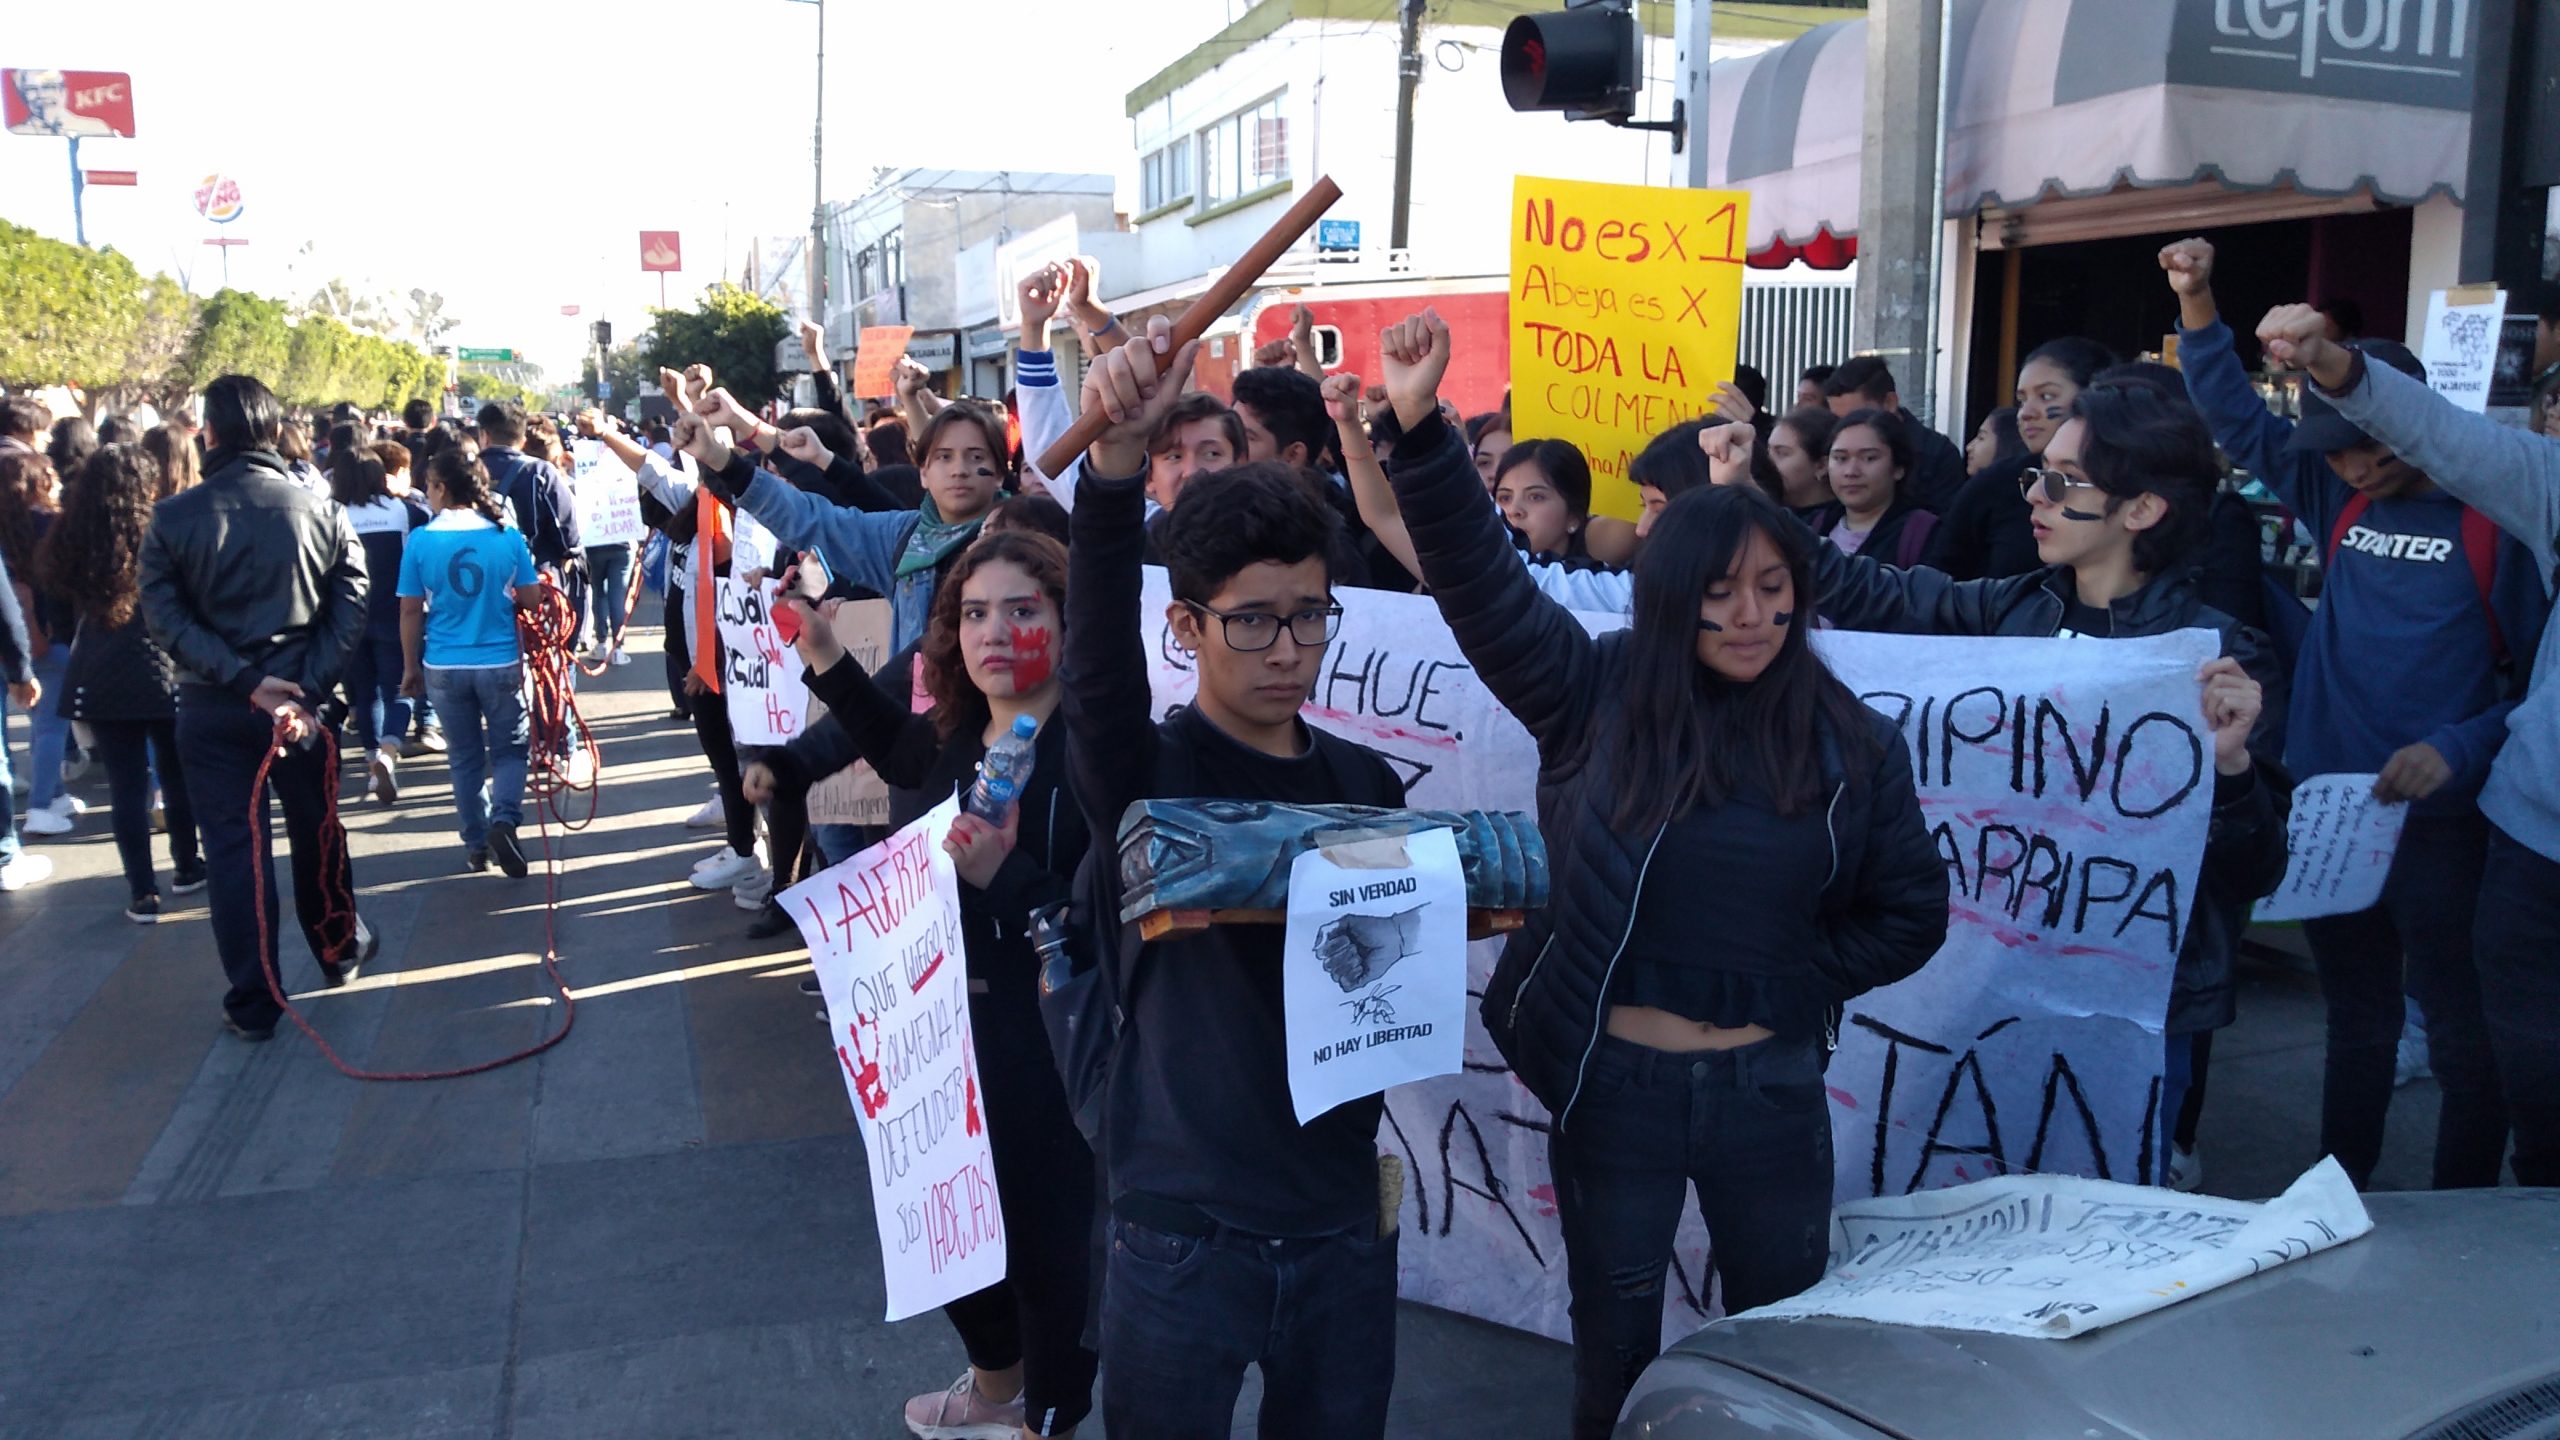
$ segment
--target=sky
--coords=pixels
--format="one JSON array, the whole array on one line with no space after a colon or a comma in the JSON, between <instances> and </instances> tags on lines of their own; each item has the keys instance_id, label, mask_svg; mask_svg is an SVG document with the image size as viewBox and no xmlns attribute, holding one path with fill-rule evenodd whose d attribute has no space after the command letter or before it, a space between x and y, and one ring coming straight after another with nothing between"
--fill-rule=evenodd
<instances>
[{"instance_id":1,"label":"sky","mask_svg":"<svg viewBox=\"0 0 2560 1440\"><path fill-rule=\"evenodd\" d=\"M0 67L124 71L133 77L137 137L84 140L82 167L138 171L137 188L88 188L87 238L208 294L223 283L223 252L202 242L216 233L248 241L228 251L231 285L298 302L335 276L365 293L441 292L459 325L445 343L519 350L556 383L575 380L589 320L606 317L631 336L657 301L659 277L639 271L639 231L679 230L685 269L665 278L671 304L738 270L755 236L807 232L817 10L794 0L507 0L393 6L340 0L235 0L215 8L162 0L27 1L0 34ZM832 202L856 196L876 166L1119 172L1131 146L1122 95L1227 22L1234 0L1115 0L1085 10L1109 22L1078 28L1044 0L985 0L917 7L832 0L826 11L826 192ZM66 240L74 233L66 141L0 133L0 217ZM195 213L195 187L216 171L240 183L241 218L217 228Z\"/></svg>"}]
</instances>

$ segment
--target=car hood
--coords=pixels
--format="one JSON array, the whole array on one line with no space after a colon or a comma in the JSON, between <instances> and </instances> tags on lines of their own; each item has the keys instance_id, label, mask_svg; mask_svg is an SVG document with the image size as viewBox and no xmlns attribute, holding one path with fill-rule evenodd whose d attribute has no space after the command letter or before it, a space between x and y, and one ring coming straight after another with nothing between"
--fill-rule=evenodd
<instances>
[{"instance_id":1,"label":"car hood","mask_svg":"<svg viewBox=\"0 0 2560 1440\"><path fill-rule=\"evenodd\" d=\"M1723 1320L1682 1341L1671 1353L1752 1373L1906 1440L2063 1436L2083 1440L2196 1440L2239 1436L2408 1437L2463 1407L2560 1374L2560 1190L2505 1190L2366 1195L2375 1229L2361 1239L2077 1339L2046 1340L1828 1318Z\"/></svg>"}]
</instances>

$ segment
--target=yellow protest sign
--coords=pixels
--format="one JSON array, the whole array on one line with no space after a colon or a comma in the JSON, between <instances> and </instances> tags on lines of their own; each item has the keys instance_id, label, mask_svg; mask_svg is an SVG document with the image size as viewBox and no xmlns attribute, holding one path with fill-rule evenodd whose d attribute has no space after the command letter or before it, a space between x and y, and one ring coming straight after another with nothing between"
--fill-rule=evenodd
<instances>
[{"instance_id":1,"label":"yellow protest sign","mask_svg":"<svg viewBox=\"0 0 2560 1440\"><path fill-rule=\"evenodd\" d=\"M1522 439L1561 439L1581 447L1593 469L1593 512L1633 519L1641 506L1627 464L1656 433L1711 409L1716 383L1732 378L1739 336L1748 198L1747 192L1646 187L1521 176L1515 178L1509 304L1513 434Z\"/></svg>"}]
</instances>

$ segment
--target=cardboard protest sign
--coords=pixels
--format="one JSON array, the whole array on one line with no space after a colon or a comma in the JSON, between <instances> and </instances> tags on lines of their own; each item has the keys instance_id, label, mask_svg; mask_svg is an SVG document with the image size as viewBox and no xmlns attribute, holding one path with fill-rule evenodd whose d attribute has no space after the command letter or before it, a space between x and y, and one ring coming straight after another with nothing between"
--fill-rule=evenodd
<instances>
[{"instance_id":1,"label":"cardboard protest sign","mask_svg":"<svg viewBox=\"0 0 2560 1440\"><path fill-rule=\"evenodd\" d=\"M956 795L869 849L794 886L776 897L803 932L826 1004L835 1055L857 1114L867 1158L887 1292L886 1320L901 1320L985 1288L1006 1276L1006 1240L975 1061L956 871L940 844L960 811Z\"/></svg>"},{"instance_id":2,"label":"cardboard protest sign","mask_svg":"<svg viewBox=\"0 0 2560 1440\"><path fill-rule=\"evenodd\" d=\"M782 745L801 732L810 703L798 656L782 641L772 621L772 606L779 586L770 577L751 587L730 576L715 580L716 611L722 648L723 690L736 742L743 745Z\"/></svg>"},{"instance_id":3,"label":"cardboard protest sign","mask_svg":"<svg viewBox=\"0 0 2560 1440\"><path fill-rule=\"evenodd\" d=\"M636 475L600 441L581 439L574 446L573 492L583 544L590 547L639 543L646 534L640 511Z\"/></svg>"},{"instance_id":4,"label":"cardboard protest sign","mask_svg":"<svg viewBox=\"0 0 2560 1440\"><path fill-rule=\"evenodd\" d=\"M807 796L808 816L813 824L886 825L889 819L888 787L867 762L858 761L852 766L822 779L812 786ZM866 673L877 676L889 657L888 644L893 628L892 606L888 600L875 598L845 602L834 614L834 629L839 642ZM826 712L823 703L810 699L806 719L813 727Z\"/></svg>"},{"instance_id":5,"label":"cardboard protest sign","mask_svg":"<svg viewBox=\"0 0 2560 1440\"><path fill-rule=\"evenodd\" d=\"M1825 655L1868 703L1907 713L1906 741L1927 746L1921 795L1958 892L1949 944L1918 976L1854 1003L1829 1075L1842 1199L1946 1185L2022 1167L2120 1180L2148 1181L2159 1162L2141 1143L2155 1104L2175 943L2188 922L2212 785L2193 672L2213 650L2209 634L2122 641L1940 639L1824 632ZM1391 1089L1378 1144L1407 1162L1399 1289L1405 1297L1559 1338L1568 1335L1564 1259L1546 1150L1550 1118L1509 1073L1469 1007L1463 1072ZM1375 750L1401 775L1414 807L1534 811L1538 758L1529 734L1487 692L1427 597L1342 588L1345 615L1307 710L1307 721ZM1692 1206L1684 1210L1666 1289L1665 1336L1686 1334L1716 1313L1705 1231ZM1170 595L1161 570L1150 570L1142 609L1158 712L1191 699L1196 681L1161 617ZM2004 718L2024 710L2028 746L2013 778L2006 740L1989 735L1994 691ZM1481 994L1501 943L1470 946L1469 988ZM2204 776L2190 794L2163 788L2200 753ZM1624 616L1577 615L1593 633L1624 627Z\"/></svg>"},{"instance_id":6,"label":"cardboard protest sign","mask_svg":"<svg viewBox=\"0 0 2560 1440\"><path fill-rule=\"evenodd\" d=\"M2326 1157L2274 1201L2230 1200L2065 1176L2011 1175L1947 1189L1844 1203L1833 1215L1831 1268L1822 1281L1796 1297L1744 1313L1763 1318L1830 1316L2047 1339L2067 1339L2150 1312L2360 1237L2373 1229L2369 1215L2337 1160Z\"/></svg>"},{"instance_id":7,"label":"cardboard protest sign","mask_svg":"<svg viewBox=\"0 0 2560 1440\"><path fill-rule=\"evenodd\" d=\"M914 331L912 326L863 327L858 334L855 359L854 396L859 399L885 398L896 394L895 375L899 361L903 359Z\"/></svg>"},{"instance_id":8,"label":"cardboard protest sign","mask_svg":"<svg viewBox=\"0 0 2560 1440\"><path fill-rule=\"evenodd\" d=\"M1283 992L1291 1093L1297 1119L1303 1125L1338 1105L1405 1082L1458 1073L1463 1058L1467 1003L1467 897L1454 834L1444 826L1404 836L1309 850L1292 862L1284 953Z\"/></svg>"},{"instance_id":9,"label":"cardboard protest sign","mask_svg":"<svg viewBox=\"0 0 2560 1440\"><path fill-rule=\"evenodd\" d=\"M2259 921L2294 920L2352 913L2378 903L2410 808L2404 803L2384 803L2374 796L2378 774L2318 774L2300 781L2292 793L2288 818L2289 861L2286 876L2275 892L2256 904L2254 915Z\"/></svg>"},{"instance_id":10,"label":"cardboard protest sign","mask_svg":"<svg viewBox=\"0 0 2560 1440\"><path fill-rule=\"evenodd\" d=\"M1627 464L1661 430L1706 413L1718 382L1732 378L1739 340L1749 196L1742 191L1661 188L1521 176L1515 178L1509 298L1511 406L1515 434L1570 441L1584 451L1593 473L1593 512L1633 519L1641 507Z\"/></svg>"},{"instance_id":11,"label":"cardboard protest sign","mask_svg":"<svg viewBox=\"0 0 2560 1440\"><path fill-rule=\"evenodd\" d=\"M2419 357L2426 369L2429 387L2468 411L2483 414L2488 407L2507 300L2506 292L2486 284L2432 292L2429 300Z\"/></svg>"}]
</instances>

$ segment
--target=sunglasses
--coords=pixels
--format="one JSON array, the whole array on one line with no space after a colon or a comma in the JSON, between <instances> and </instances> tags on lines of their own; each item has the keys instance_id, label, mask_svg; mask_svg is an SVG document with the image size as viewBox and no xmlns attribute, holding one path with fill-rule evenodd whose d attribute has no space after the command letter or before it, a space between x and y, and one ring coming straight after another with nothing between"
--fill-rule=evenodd
<instances>
[{"instance_id":1,"label":"sunglasses","mask_svg":"<svg viewBox=\"0 0 2560 1440\"><path fill-rule=\"evenodd\" d=\"M2019 489L2022 497L2032 504L2039 490L2047 501L2058 506L2065 504L2068 491L2075 489L2099 489L2095 484L2084 479L2075 479L2058 469L2031 466L2022 471L2019 478Z\"/></svg>"}]
</instances>

